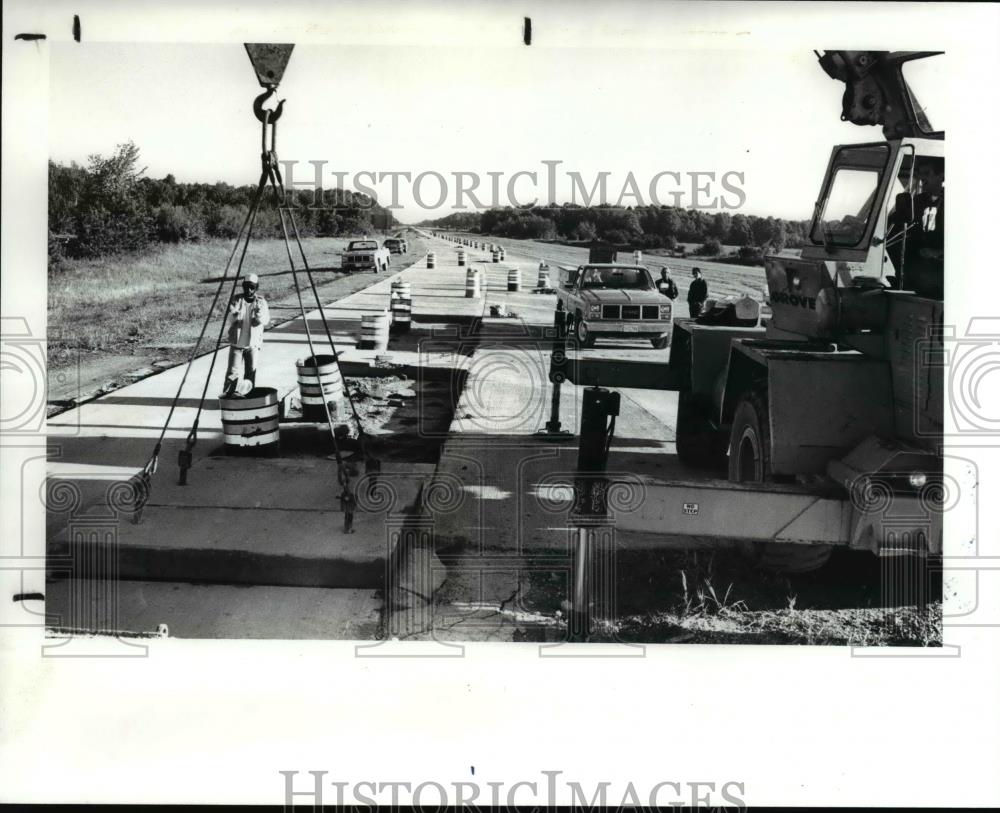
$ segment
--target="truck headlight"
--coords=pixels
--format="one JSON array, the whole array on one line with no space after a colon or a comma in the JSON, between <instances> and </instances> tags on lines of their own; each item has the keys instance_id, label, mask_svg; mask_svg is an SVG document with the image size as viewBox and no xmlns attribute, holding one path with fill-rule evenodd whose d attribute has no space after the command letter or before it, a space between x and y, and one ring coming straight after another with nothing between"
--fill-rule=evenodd
<instances>
[{"instance_id":1,"label":"truck headlight","mask_svg":"<svg viewBox=\"0 0 1000 813\"><path fill-rule=\"evenodd\" d=\"M602 310L602 306L599 304L591 304L588 309L588 318L600 318Z\"/></svg>"},{"instance_id":2,"label":"truck headlight","mask_svg":"<svg viewBox=\"0 0 1000 813\"><path fill-rule=\"evenodd\" d=\"M661 304L659 307L659 318L662 320L666 319L670 319L672 311L671 305L667 304Z\"/></svg>"}]
</instances>

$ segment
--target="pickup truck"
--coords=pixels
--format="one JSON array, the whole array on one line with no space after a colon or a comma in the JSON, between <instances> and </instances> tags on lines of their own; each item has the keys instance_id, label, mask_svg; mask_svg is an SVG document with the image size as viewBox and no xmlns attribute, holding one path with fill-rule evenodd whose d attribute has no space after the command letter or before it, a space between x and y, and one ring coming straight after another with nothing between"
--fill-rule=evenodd
<instances>
[{"instance_id":1,"label":"pickup truck","mask_svg":"<svg viewBox=\"0 0 1000 813\"><path fill-rule=\"evenodd\" d=\"M341 266L343 271L370 270L374 273L388 269L390 262L390 251L386 248L380 247L377 240L373 239L352 240L343 253Z\"/></svg>"},{"instance_id":2,"label":"pickup truck","mask_svg":"<svg viewBox=\"0 0 1000 813\"><path fill-rule=\"evenodd\" d=\"M398 238L387 238L383 243L383 247L388 250L390 254L403 254L407 249L405 240Z\"/></svg>"},{"instance_id":3,"label":"pickup truck","mask_svg":"<svg viewBox=\"0 0 1000 813\"><path fill-rule=\"evenodd\" d=\"M671 300L658 291L648 270L642 266L607 263L592 263L573 269L562 269L557 294L557 309L567 312L569 328L575 331L581 346L592 347L599 336L611 337L648 338L655 349L667 348L671 339L673 317Z\"/></svg>"}]
</instances>

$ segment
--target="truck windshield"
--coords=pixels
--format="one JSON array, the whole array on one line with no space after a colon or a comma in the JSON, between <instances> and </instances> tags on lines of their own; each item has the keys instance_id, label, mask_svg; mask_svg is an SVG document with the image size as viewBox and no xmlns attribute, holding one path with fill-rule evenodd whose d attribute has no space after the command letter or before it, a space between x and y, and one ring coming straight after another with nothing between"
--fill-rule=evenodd
<instances>
[{"instance_id":1,"label":"truck windshield","mask_svg":"<svg viewBox=\"0 0 1000 813\"><path fill-rule=\"evenodd\" d=\"M348 245L348 250L375 250L379 247L375 241L353 241Z\"/></svg>"},{"instance_id":2,"label":"truck windshield","mask_svg":"<svg viewBox=\"0 0 1000 813\"><path fill-rule=\"evenodd\" d=\"M582 288L608 288L615 289L648 290L652 289L652 283L647 271L640 268L588 268L583 271Z\"/></svg>"},{"instance_id":3,"label":"truck windshield","mask_svg":"<svg viewBox=\"0 0 1000 813\"><path fill-rule=\"evenodd\" d=\"M827 186L825 198L814 222L811 236L814 242L826 245L849 247L858 245L864 237L871 217L889 152L886 145L873 145L865 147L844 148L838 153L831 178Z\"/></svg>"}]
</instances>

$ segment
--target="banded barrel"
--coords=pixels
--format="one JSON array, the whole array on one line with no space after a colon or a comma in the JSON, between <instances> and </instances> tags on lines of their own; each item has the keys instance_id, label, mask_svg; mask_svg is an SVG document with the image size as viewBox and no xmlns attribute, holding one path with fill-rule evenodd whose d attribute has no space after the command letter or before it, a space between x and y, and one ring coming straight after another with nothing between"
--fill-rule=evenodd
<instances>
[{"instance_id":1,"label":"banded barrel","mask_svg":"<svg viewBox=\"0 0 1000 813\"><path fill-rule=\"evenodd\" d=\"M493 249L491 253L493 263L498 263L500 260L500 253L498 249Z\"/></svg>"},{"instance_id":2,"label":"banded barrel","mask_svg":"<svg viewBox=\"0 0 1000 813\"><path fill-rule=\"evenodd\" d=\"M374 313L367 313L362 315L361 336L361 347L368 349L386 350L388 345L390 321L390 314L386 311Z\"/></svg>"},{"instance_id":3,"label":"banded barrel","mask_svg":"<svg viewBox=\"0 0 1000 813\"><path fill-rule=\"evenodd\" d=\"M475 298L479 297L481 293L479 271L474 268L468 268L466 275L466 279L465 294L466 298Z\"/></svg>"},{"instance_id":4,"label":"banded barrel","mask_svg":"<svg viewBox=\"0 0 1000 813\"><path fill-rule=\"evenodd\" d=\"M254 387L242 398L219 398L224 436L224 446L227 454L257 456L270 455L277 451L279 440L279 401L276 389L265 387Z\"/></svg>"},{"instance_id":5,"label":"banded barrel","mask_svg":"<svg viewBox=\"0 0 1000 813\"><path fill-rule=\"evenodd\" d=\"M547 289L551 287L550 283L549 268L548 264L544 261L539 264L538 273L537 288L543 288Z\"/></svg>"},{"instance_id":6,"label":"banded barrel","mask_svg":"<svg viewBox=\"0 0 1000 813\"><path fill-rule=\"evenodd\" d=\"M464 267L466 264L466 252L463 250L459 250L457 256L457 262L459 267Z\"/></svg>"},{"instance_id":7,"label":"banded barrel","mask_svg":"<svg viewBox=\"0 0 1000 813\"><path fill-rule=\"evenodd\" d=\"M339 412L344 392L344 385L335 356L327 354L296 361L297 374L303 419L313 421L327 421L327 414L324 403L331 405L331 412Z\"/></svg>"},{"instance_id":8,"label":"banded barrel","mask_svg":"<svg viewBox=\"0 0 1000 813\"><path fill-rule=\"evenodd\" d=\"M400 332L406 332L411 328L412 305L411 287L409 281L399 280L394 280L391 286L391 329Z\"/></svg>"},{"instance_id":9,"label":"banded barrel","mask_svg":"<svg viewBox=\"0 0 1000 813\"><path fill-rule=\"evenodd\" d=\"M435 253L432 252L427 254L426 265L427 269L432 269L436 267L436 258Z\"/></svg>"},{"instance_id":10,"label":"banded barrel","mask_svg":"<svg viewBox=\"0 0 1000 813\"><path fill-rule=\"evenodd\" d=\"M634 250L633 253L633 260L634 264L638 265L642 263L642 252L639 250Z\"/></svg>"},{"instance_id":11,"label":"banded barrel","mask_svg":"<svg viewBox=\"0 0 1000 813\"><path fill-rule=\"evenodd\" d=\"M507 279L507 290L510 292L516 292L520 290L521 284L521 273L519 268L513 268L508 270Z\"/></svg>"},{"instance_id":12,"label":"banded barrel","mask_svg":"<svg viewBox=\"0 0 1000 813\"><path fill-rule=\"evenodd\" d=\"M498 246L499 258L502 262L503 261L505 260L506 254L505 250L501 245L499 248Z\"/></svg>"}]
</instances>

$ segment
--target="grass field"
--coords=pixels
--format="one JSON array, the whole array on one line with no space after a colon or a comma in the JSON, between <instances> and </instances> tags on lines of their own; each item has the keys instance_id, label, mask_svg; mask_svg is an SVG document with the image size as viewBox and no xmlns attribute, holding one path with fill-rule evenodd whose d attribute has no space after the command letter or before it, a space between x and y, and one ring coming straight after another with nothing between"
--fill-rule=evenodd
<instances>
[{"instance_id":1,"label":"grass field","mask_svg":"<svg viewBox=\"0 0 1000 813\"><path fill-rule=\"evenodd\" d=\"M50 269L48 280L48 348L49 400L85 397L99 387L107 388L128 371L146 367L155 360L167 366L186 358L198 336L232 248L231 241L206 241L201 243L159 246L144 254L86 260L68 260L57 269ZM298 302L283 240L252 240L242 271L260 275L260 292L271 305ZM349 239L327 238L304 238L303 247L318 288L341 297L372 283L372 274L346 275L340 272L340 253ZM209 350L214 344L231 287L226 284L201 347ZM407 265L423 252L419 241L412 240L409 254L394 258L393 269ZM296 247L292 246L297 268L303 268ZM312 299L311 293L304 292L307 308ZM304 274L299 274L300 285L307 284ZM71 378L72 388L61 383Z\"/></svg>"}]
</instances>

